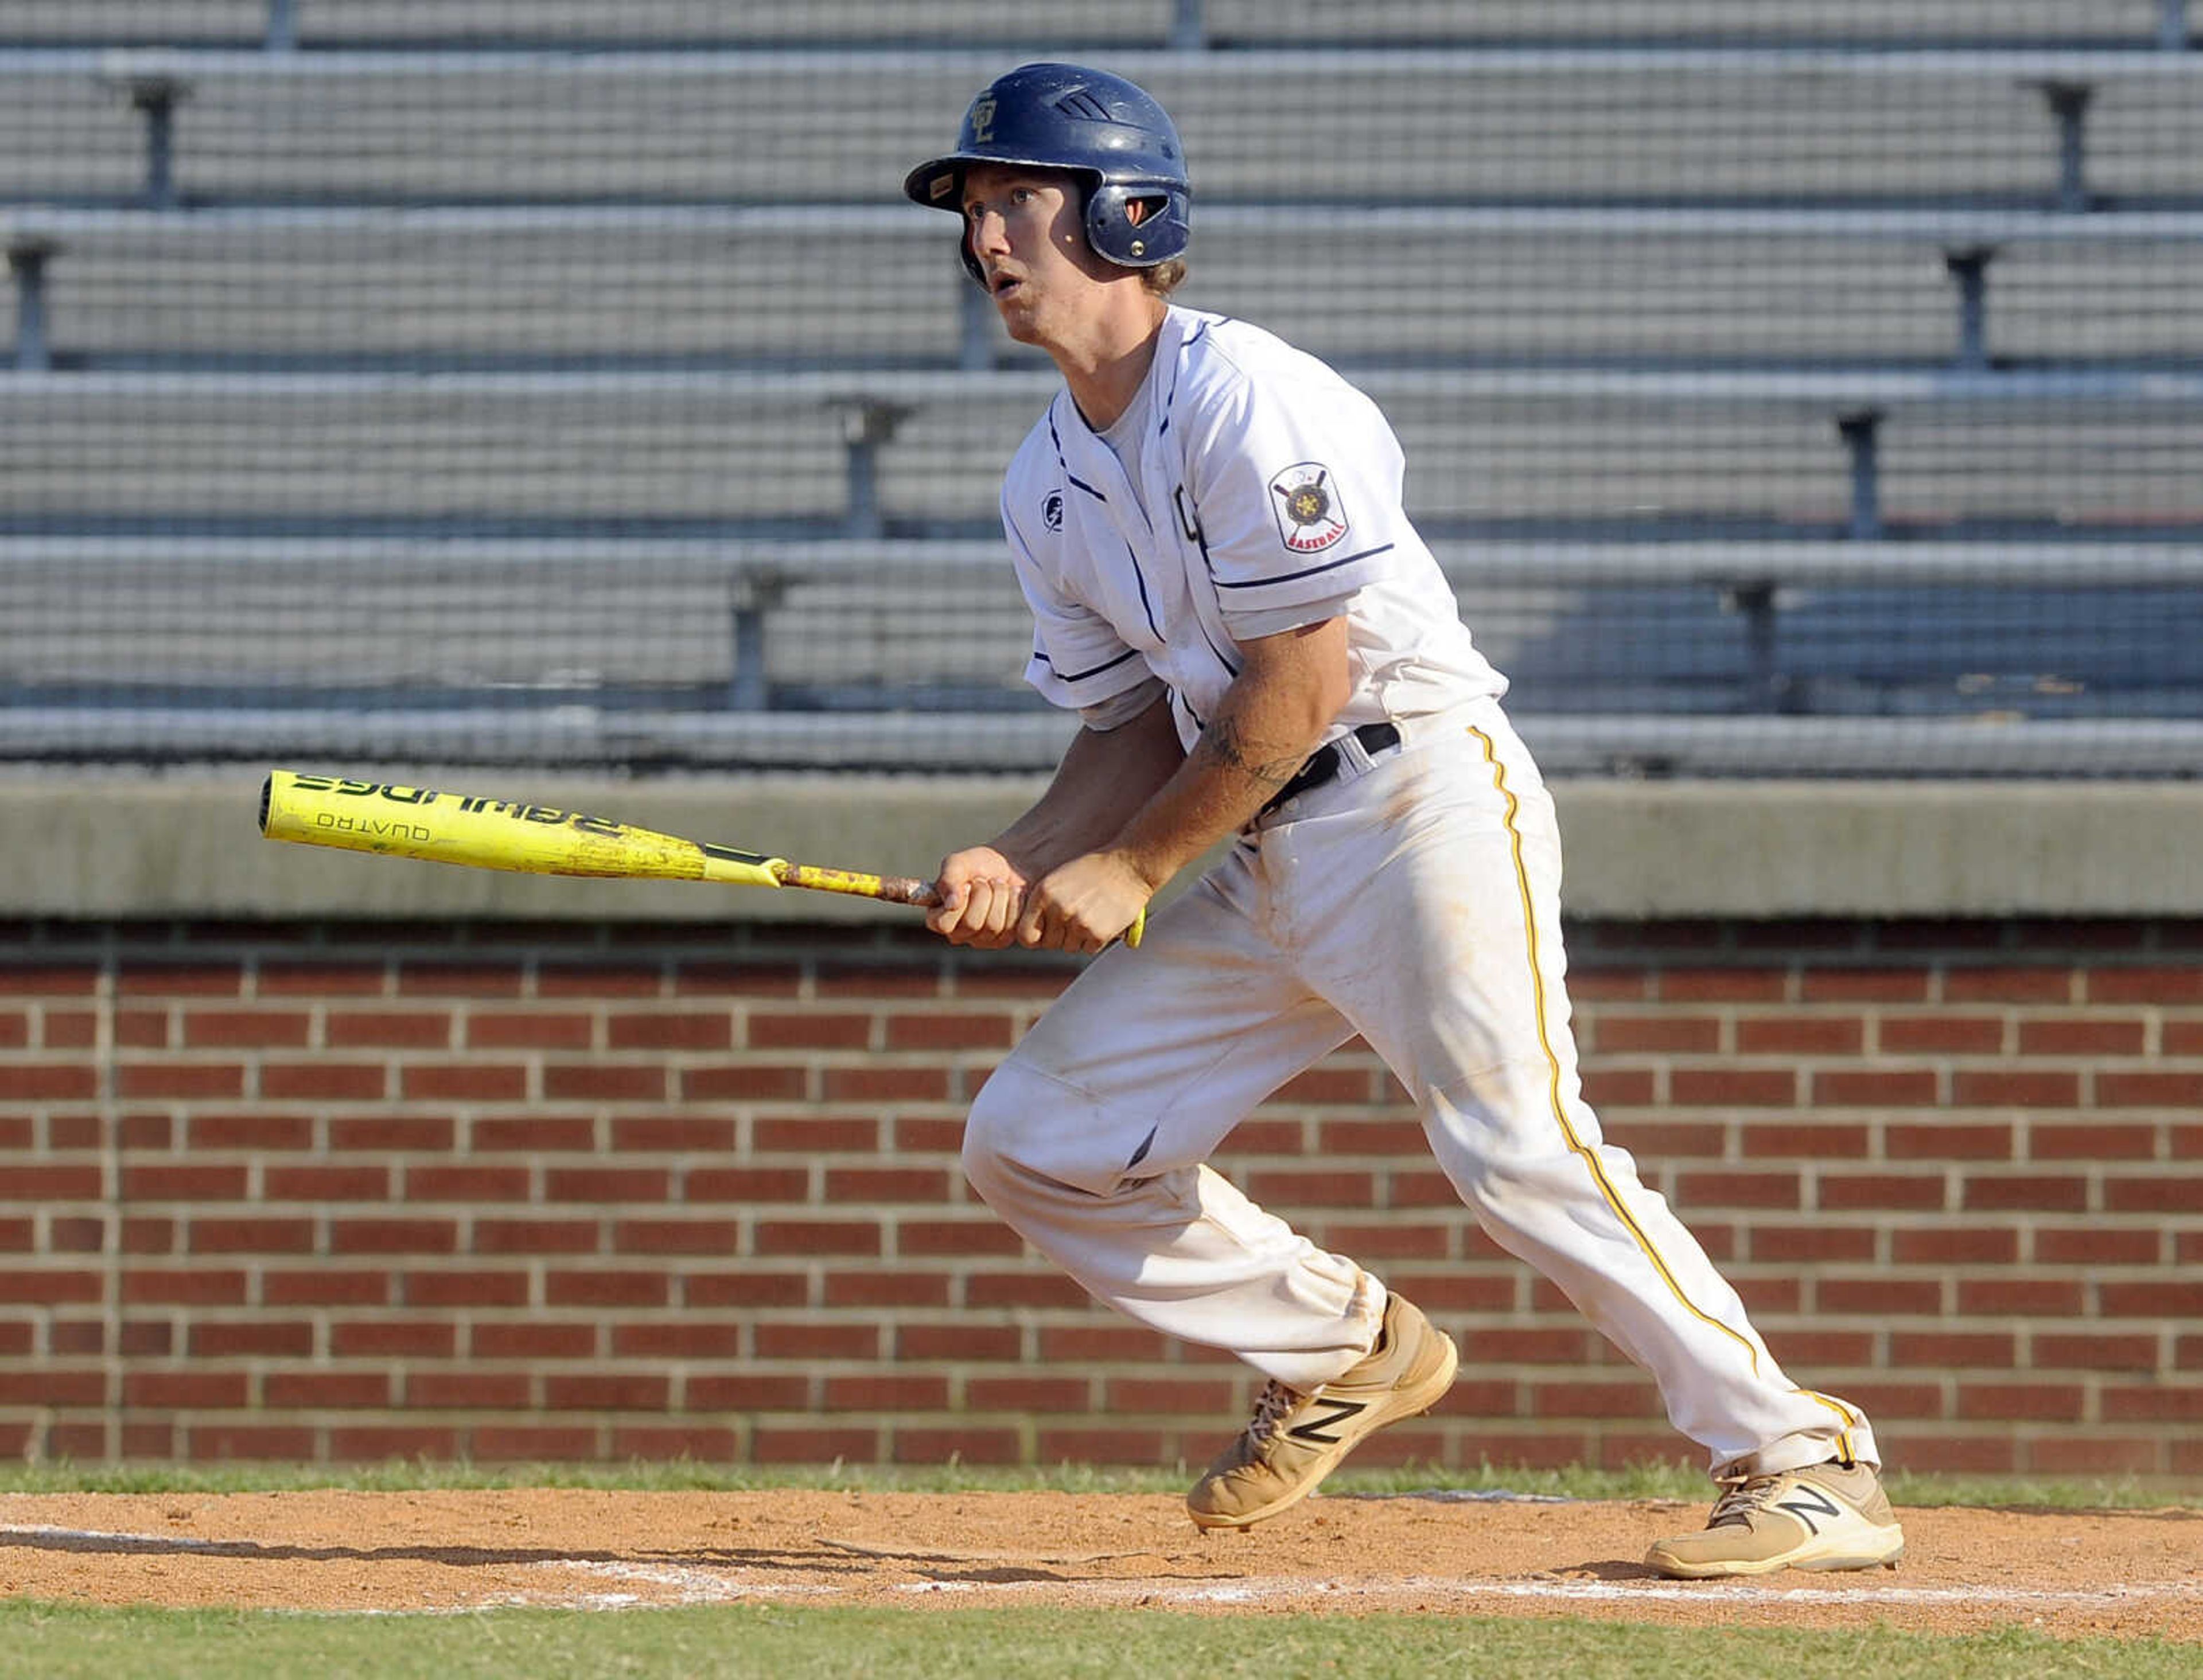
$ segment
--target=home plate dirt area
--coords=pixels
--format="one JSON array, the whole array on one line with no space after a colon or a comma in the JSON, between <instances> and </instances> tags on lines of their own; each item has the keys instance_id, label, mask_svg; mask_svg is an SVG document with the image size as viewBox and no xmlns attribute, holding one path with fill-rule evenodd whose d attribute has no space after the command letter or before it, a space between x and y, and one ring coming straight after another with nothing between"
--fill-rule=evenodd
<instances>
[{"instance_id":1,"label":"home plate dirt area","mask_svg":"<svg viewBox=\"0 0 2203 1680\"><path fill-rule=\"evenodd\" d=\"M1903 1510L1909 1553L1901 1568L1845 1574L1789 1572L1747 1583L1686 1583L1661 1580L1637 1561L1654 1537L1702 1523L1705 1506L1671 1502L1554 1501L1443 1494L1317 1498L1249 1533L1200 1534L1168 1496L1036 1493L933 1494L792 1489L737 1493L526 1489L407 1493L304 1491L235 1494L0 1494L0 1594L83 1603L440 1612L504 1606L615 1608L752 1600L924 1607L1123 1606L1187 1612L1402 1612L1811 1627L1874 1625L1956 1634L2016 1623L2052 1634L2203 1638L2203 1511L2080 1512L1945 1508Z\"/></svg>"}]
</instances>

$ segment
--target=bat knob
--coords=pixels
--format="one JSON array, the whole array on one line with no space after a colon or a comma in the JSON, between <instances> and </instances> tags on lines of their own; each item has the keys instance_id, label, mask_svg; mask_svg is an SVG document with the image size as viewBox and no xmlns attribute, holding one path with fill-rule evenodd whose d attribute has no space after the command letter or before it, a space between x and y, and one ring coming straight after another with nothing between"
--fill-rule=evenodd
<instances>
[{"instance_id":1,"label":"bat knob","mask_svg":"<svg viewBox=\"0 0 2203 1680\"><path fill-rule=\"evenodd\" d=\"M258 810L258 826L263 835L266 836L270 811L274 778L272 773L264 779L260 791Z\"/></svg>"}]
</instances>

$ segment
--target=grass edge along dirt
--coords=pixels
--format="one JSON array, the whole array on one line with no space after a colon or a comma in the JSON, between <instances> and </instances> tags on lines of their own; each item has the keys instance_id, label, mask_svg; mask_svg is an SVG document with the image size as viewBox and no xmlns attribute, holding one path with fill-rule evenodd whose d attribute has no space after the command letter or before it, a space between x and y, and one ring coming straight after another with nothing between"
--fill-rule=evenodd
<instances>
[{"instance_id":1,"label":"grass edge along dirt","mask_svg":"<svg viewBox=\"0 0 2203 1680\"><path fill-rule=\"evenodd\" d=\"M232 1494L334 1488L396 1493L531 1488L570 1488L646 1492L746 1492L782 1488L907 1493L1058 1492L1084 1494L1182 1494L1190 1471L1059 1464L1053 1466L887 1466L836 1463L822 1466L738 1466L681 1459L599 1464L478 1465L462 1460L393 1459L374 1465L55 1463L0 1465L0 1494ZM1419 1467L1342 1471L1324 1484L1329 1496L1403 1495L1426 1492L1523 1495L1575 1500L1707 1500L1713 1491L1702 1469L1665 1460L1610 1471L1585 1468L1535 1469L1486 1465L1471 1471ZM1899 1470L1885 1478L1890 1497L1898 1506L2117 1509L2203 1507L2203 1483L2134 1477L2064 1479L1940 1476Z\"/></svg>"},{"instance_id":2,"label":"grass edge along dirt","mask_svg":"<svg viewBox=\"0 0 2203 1680\"><path fill-rule=\"evenodd\" d=\"M1681 1628L1574 1618L1509 1619L1420 1614L1205 1616L1162 1611L1011 1609L930 1611L737 1605L629 1612L514 1609L422 1616L94 1608L0 1600L0 1647L47 1680L257 1680L266 1673L312 1673L321 1680L476 1680L476 1677L597 1673L804 1677L1100 1677L1188 1672L1274 1680L1297 1675L1539 1677L1566 1672L1574 1680L1690 1680L1775 1674L1872 1673L1878 1680L1971 1680L2008 1676L2111 1676L2142 1680L2196 1673L2197 1648L2153 1638L2056 1640L2020 1626L1970 1635L1926 1636L1874 1625L1834 1630Z\"/></svg>"}]
</instances>

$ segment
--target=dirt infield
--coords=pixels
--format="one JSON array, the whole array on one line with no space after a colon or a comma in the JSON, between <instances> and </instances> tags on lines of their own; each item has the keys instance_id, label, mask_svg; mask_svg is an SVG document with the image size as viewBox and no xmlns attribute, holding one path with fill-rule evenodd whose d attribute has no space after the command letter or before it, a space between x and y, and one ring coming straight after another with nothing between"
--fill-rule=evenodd
<instances>
[{"instance_id":1,"label":"dirt infield","mask_svg":"<svg viewBox=\"0 0 2203 1680\"><path fill-rule=\"evenodd\" d=\"M240 1494L0 1494L0 1595L90 1603L420 1612L510 1606L615 1607L752 1600L931 1606L1119 1605L1206 1612L1302 1610L1597 1617L1651 1622L1826 1627L1879 1623L1923 1631L1968 1631L2017 1623L2050 1633L2203 1639L2203 1512L1905 1511L1910 1553L1901 1569L1856 1574L1787 1574L1757 1582L1687 1585L1660 1580L1636 1561L1653 1537L1703 1521L1703 1507L1663 1502L1553 1502L1442 1496L1320 1498L1249 1534L1201 1535L1170 1497L1047 1493L941 1494L782 1490L733 1494L539 1489L401 1493L310 1491Z\"/></svg>"}]
</instances>

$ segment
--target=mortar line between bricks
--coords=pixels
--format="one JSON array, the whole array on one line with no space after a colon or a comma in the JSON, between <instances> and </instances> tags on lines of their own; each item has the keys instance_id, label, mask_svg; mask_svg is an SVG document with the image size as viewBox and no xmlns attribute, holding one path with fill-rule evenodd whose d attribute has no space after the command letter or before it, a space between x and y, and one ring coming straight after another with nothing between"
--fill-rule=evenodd
<instances>
[{"instance_id":1,"label":"mortar line between bricks","mask_svg":"<svg viewBox=\"0 0 2203 1680\"><path fill-rule=\"evenodd\" d=\"M123 1296L123 1229L127 1217L121 1113L115 1099L115 1019L118 960L111 928L103 939L99 973L95 993L94 1054L106 1208L102 1247L102 1318L105 1394L102 1431L109 1454L121 1453L127 1425L127 1357L122 1344Z\"/></svg>"}]
</instances>

